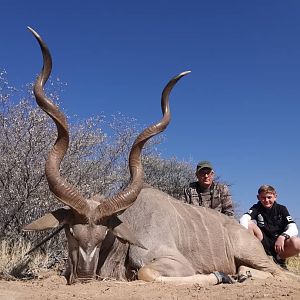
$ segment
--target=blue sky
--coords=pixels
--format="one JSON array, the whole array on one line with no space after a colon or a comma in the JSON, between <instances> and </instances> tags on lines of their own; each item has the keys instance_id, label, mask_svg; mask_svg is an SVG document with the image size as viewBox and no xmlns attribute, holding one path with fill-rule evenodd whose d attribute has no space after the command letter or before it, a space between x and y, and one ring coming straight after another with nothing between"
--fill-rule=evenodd
<instances>
[{"instance_id":1,"label":"blue sky","mask_svg":"<svg viewBox=\"0 0 300 300\"><path fill-rule=\"evenodd\" d=\"M69 115L77 114L82 118L103 113L109 115L119 112L137 119L141 125L152 123L160 118L160 98L163 87L171 77L185 70L193 71L180 81L171 94L172 121L166 132L166 140L160 147L162 155L196 163L203 159L212 161L218 176L232 184L232 194L242 212L256 202L257 189L262 184L271 184L278 190L278 202L287 206L291 214L300 226L300 198L299 194L300 144L299 130L300 126L300 1L255 0L241 1L208 0L172 1L161 0L143 1L112 0L108 1L68 1L0 0L1 8L0 28L1 38L1 68L6 69L11 83L18 85L33 81L42 64L40 50L35 40L25 27L30 26L40 33L50 48L54 62L52 77L58 77L68 84L62 96L63 106Z\"/></svg>"}]
</instances>

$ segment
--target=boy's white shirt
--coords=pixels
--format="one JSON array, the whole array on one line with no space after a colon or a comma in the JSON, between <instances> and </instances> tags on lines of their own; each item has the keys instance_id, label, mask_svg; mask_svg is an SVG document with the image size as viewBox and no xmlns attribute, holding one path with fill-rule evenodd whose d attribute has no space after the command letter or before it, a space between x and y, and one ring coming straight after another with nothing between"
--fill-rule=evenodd
<instances>
[{"instance_id":1,"label":"boy's white shirt","mask_svg":"<svg viewBox=\"0 0 300 300\"><path fill-rule=\"evenodd\" d=\"M246 214L242 215L242 216L239 221L239 223L247 229L248 229L248 225L250 220L251 222L251 216L249 214Z\"/></svg>"}]
</instances>

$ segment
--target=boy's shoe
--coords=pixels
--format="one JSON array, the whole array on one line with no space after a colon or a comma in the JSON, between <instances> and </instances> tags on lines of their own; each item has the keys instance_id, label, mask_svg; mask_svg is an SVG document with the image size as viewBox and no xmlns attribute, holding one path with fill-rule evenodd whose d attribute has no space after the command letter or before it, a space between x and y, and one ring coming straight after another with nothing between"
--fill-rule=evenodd
<instances>
[{"instance_id":1,"label":"boy's shoe","mask_svg":"<svg viewBox=\"0 0 300 300\"><path fill-rule=\"evenodd\" d=\"M279 259L274 257L273 260L274 258L274 262L282 268L286 270L288 270L286 263L286 259Z\"/></svg>"}]
</instances>

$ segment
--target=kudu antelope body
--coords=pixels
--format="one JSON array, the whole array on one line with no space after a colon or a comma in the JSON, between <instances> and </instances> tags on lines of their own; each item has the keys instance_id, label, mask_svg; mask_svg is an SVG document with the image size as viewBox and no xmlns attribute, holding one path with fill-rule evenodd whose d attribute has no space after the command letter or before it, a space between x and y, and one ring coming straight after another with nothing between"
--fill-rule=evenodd
<instances>
[{"instance_id":1,"label":"kudu antelope body","mask_svg":"<svg viewBox=\"0 0 300 300\"><path fill-rule=\"evenodd\" d=\"M67 206L53 211L25 226L24 230L44 230L64 224L68 242L69 256L68 268L65 275L69 285L77 280L98 277L112 277L125 280L139 279L149 281L207 284L215 284L219 282L216 271L232 274L243 273L247 269L243 265L254 268L251 275L264 276L281 275L282 271L267 257L260 242L234 220L213 210L201 207L195 207L177 200L163 192L143 184L143 168L141 162L141 151L146 141L166 128L170 120L169 95L176 82L190 72L184 72L173 78L166 86L162 94L162 105L163 117L161 121L147 128L136 138L129 156L129 164L131 179L129 186L112 198L99 200L97 198L85 199L77 189L60 176L59 170L60 164L68 148L69 138L68 128L65 117L58 109L44 94L44 86L51 72L51 57L47 46L36 32L30 29L40 44L44 61L43 68L34 85L34 91L37 103L56 123L58 136L47 160L45 170L50 189L58 199Z\"/></svg>"}]
</instances>

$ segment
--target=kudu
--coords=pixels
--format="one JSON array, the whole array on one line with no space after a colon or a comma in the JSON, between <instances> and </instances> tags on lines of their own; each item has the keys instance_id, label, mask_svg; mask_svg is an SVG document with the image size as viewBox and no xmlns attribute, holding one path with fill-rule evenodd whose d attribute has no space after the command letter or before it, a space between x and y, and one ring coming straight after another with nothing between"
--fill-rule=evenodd
<instances>
[{"instance_id":1,"label":"kudu","mask_svg":"<svg viewBox=\"0 0 300 300\"><path fill-rule=\"evenodd\" d=\"M53 120L57 127L58 136L46 162L45 172L49 187L59 201L67 206L53 211L25 226L24 230L44 230L56 227L60 224L64 224L68 243L69 256L67 270L65 274L68 284L73 284L76 280L109 277L126 280L139 279L146 281L207 284L216 284L223 281L223 273L244 275L248 267L255 268L251 271L253 276L265 276L280 275L284 272L271 261L265 253L261 243L234 220L213 210L189 205L143 183L143 169L141 161L141 151L146 141L166 128L170 121L169 94L177 81L190 72L184 72L170 80L163 91L161 101L163 116L161 121L147 128L136 138L129 156L129 165L131 180L127 188L110 199L95 197L86 200L77 189L60 176L59 167L69 145L69 134L66 119L62 113L44 94L44 86L51 72L52 64L50 53L45 43L35 31L29 28L39 42L43 55L43 68L34 85L34 93L38 104Z\"/></svg>"}]
</instances>

